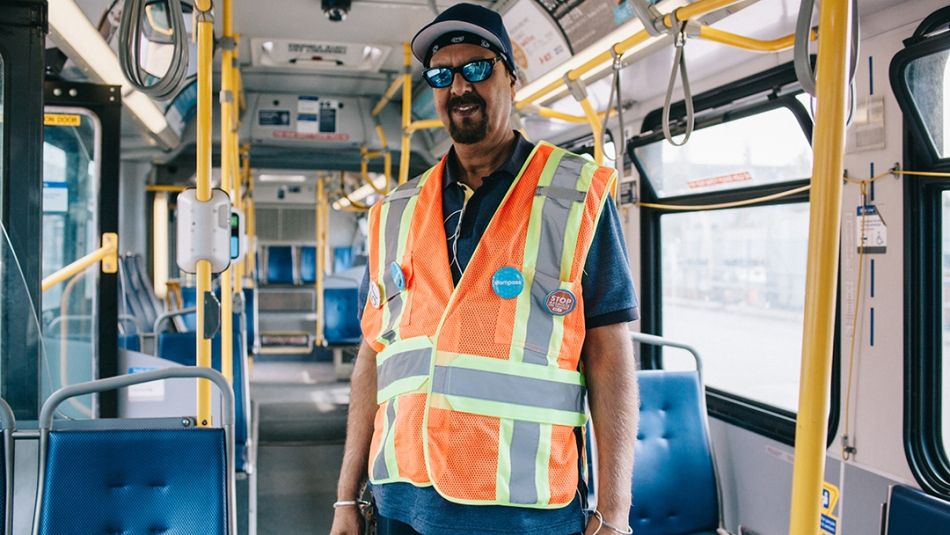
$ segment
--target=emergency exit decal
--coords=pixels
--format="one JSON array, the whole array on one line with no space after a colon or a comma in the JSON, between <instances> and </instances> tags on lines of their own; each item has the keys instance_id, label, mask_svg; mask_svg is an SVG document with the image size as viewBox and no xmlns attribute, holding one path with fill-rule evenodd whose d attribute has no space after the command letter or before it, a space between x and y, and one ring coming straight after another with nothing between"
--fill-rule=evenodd
<instances>
[{"instance_id":1,"label":"emergency exit decal","mask_svg":"<svg viewBox=\"0 0 950 535\"><path fill-rule=\"evenodd\" d=\"M876 205L857 206L855 225L856 223L856 235L857 252L865 254L882 254L886 252L887 240L887 232L886 225Z\"/></svg>"}]
</instances>

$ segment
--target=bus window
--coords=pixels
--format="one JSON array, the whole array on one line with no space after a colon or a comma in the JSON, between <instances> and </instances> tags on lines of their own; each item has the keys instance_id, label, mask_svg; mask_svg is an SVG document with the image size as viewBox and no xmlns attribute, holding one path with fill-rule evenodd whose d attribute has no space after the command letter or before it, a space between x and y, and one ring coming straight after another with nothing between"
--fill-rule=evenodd
<instances>
[{"instance_id":1,"label":"bus window","mask_svg":"<svg viewBox=\"0 0 950 535\"><path fill-rule=\"evenodd\" d=\"M947 392L950 381L950 191L945 190L942 194L942 323L942 383L944 392L942 396L942 441L948 458L950 458L950 396Z\"/></svg>"},{"instance_id":2,"label":"bus window","mask_svg":"<svg viewBox=\"0 0 950 535\"><path fill-rule=\"evenodd\" d=\"M781 440L789 440L798 401L809 217L808 194L800 192L776 202L713 210L667 210L661 207L647 217L646 230L655 246L649 275L659 280L662 291L654 294L655 303L644 313L655 315L655 324L644 326L670 338L692 344L704 359L704 378L711 392L710 412L729 421L749 422L746 411L754 410L762 423L748 427ZM717 116L704 116L686 146L675 147L656 135L657 128L632 151L645 181L645 200L663 205L713 204L749 199L806 185L812 166L812 153L806 128L810 126L806 107L792 95L775 102L749 105ZM694 365L680 352L664 351L662 365L665 369L691 369Z\"/></svg>"},{"instance_id":3,"label":"bus window","mask_svg":"<svg viewBox=\"0 0 950 535\"><path fill-rule=\"evenodd\" d=\"M658 197L697 194L770 184L808 177L811 172L812 153L809 142L795 116L788 108L780 107L758 114L696 131L685 146L677 147L663 141L654 142L636 149L636 154Z\"/></svg>"},{"instance_id":4,"label":"bus window","mask_svg":"<svg viewBox=\"0 0 950 535\"><path fill-rule=\"evenodd\" d=\"M0 54L0 177L4 176L3 162L4 132L4 63L2 54ZM2 191L4 188L0 187L0 206L3 206L3 195Z\"/></svg>"},{"instance_id":5,"label":"bus window","mask_svg":"<svg viewBox=\"0 0 950 535\"><path fill-rule=\"evenodd\" d=\"M96 116L83 109L47 107L44 132L43 200L43 249L42 262L43 276L46 277L99 247L98 203L101 131ZM52 288L43 293L41 315L45 348L49 365L42 367L44 396L57 388L94 378L97 335L96 315L98 295L98 269L92 268ZM64 408L73 417L89 416L93 413L88 401L65 404Z\"/></svg>"},{"instance_id":6,"label":"bus window","mask_svg":"<svg viewBox=\"0 0 950 535\"><path fill-rule=\"evenodd\" d=\"M940 159L950 156L950 92L945 90L950 84L950 49L944 51L915 59L906 66L904 73L909 94L932 146Z\"/></svg>"}]
</instances>

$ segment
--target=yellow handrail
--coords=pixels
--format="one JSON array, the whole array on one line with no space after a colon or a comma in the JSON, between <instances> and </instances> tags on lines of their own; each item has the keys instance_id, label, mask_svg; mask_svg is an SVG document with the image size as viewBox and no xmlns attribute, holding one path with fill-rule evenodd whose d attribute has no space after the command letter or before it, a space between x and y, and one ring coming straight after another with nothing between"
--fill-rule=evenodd
<instances>
[{"instance_id":1,"label":"yellow handrail","mask_svg":"<svg viewBox=\"0 0 950 535\"><path fill-rule=\"evenodd\" d=\"M580 116L558 111L551 108L539 106L530 110L536 112L538 116L545 118L549 118L561 120L567 122L581 124L588 124L589 120L586 115ZM616 108L612 108L607 112L600 112L596 114L599 120L602 121L607 113L613 116L616 112Z\"/></svg>"},{"instance_id":2,"label":"yellow handrail","mask_svg":"<svg viewBox=\"0 0 950 535\"><path fill-rule=\"evenodd\" d=\"M238 149L233 141L237 117L235 110L236 104L234 66L234 49L227 45L222 47L221 90L223 98L220 99L220 153L221 187L233 199L234 154ZM220 274L221 302L221 371L229 383L233 383L233 270L231 265ZM229 39L233 44L232 0L222 0L222 15L223 38L226 43Z\"/></svg>"},{"instance_id":3,"label":"yellow handrail","mask_svg":"<svg viewBox=\"0 0 950 535\"><path fill-rule=\"evenodd\" d=\"M381 145L383 149L384 165L384 174L386 181L384 189L386 194L390 192L392 173L392 159L391 152L389 151L387 139L383 128L381 124L377 123L375 129Z\"/></svg>"},{"instance_id":4,"label":"yellow handrail","mask_svg":"<svg viewBox=\"0 0 950 535\"><path fill-rule=\"evenodd\" d=\"M444 123L439 119L427 119L423 120L412 121L409 125L408 129L412 132L419 130L427 129L442 128Z\"/></svg>"},{"instance_id":5,"label":"yellow handrail","mask_svg":"<svg viewBox=\"0 0 950 535\"><path fill-rule=\"evenodd\" d=\"M189 187L182 185L145 185L145 192L166 193L179 193L185 191Z\"/></svg>"},{"instance_id":6,"label":"yellow handrail","mask_svg":"<svg viewBox=\"0 0 950 535\"><path fill-rule=\"evenodd\" d=\"M818 111L816 115L806 284L799 406L796 420L795 453L789 531L790 535L814 534L820 519L820 500L825 461L828 407L835 325L835 311L838 271L844 145L850 27L849 16L851 0L826 0L821 3L819 20L822 31L817 60L817 89Z\"/></svg>"},{"instance_id":7,"label":"yellow handrail","mask_svg":"<svg viewBox=\"0 0 950 535\"><path fill-rule=\"evenodd\" d=\"M387 179L387 184L382 188L378 187L369 175L368 168L368 161L371 153L365 147L361 147L361 176L364 182L365 182L378 194L384 196L388 194L388 176ZM343 177L341 174L341 189L342 187Z\"/></svg>"},{"instance_id":8,"label":"yellow handrail","mask_svg":"<svg viewBox=\"0 0 950 535\"><path fill-rule=\"evenodd\" d=\"M101 262L103 273L116 273L118 265L118 235L114 233L103 233L101 241L102 245L96 250L63 267L42 280L40 288L43 292Z\"/></svg>"},{"instance_id":9,"label":"yellow handrail","mask_svg":"<svg viewBox=\"0 0 950 535\"><path fill-rule=\"evenodd\" d=\"M602 128L603 124L598 115L593 108L588 98L584 98L579 102L584 111L592 130L594 149L594 157L595 161L598 165L602 165L604 156L603 151L603 144L602 140L603 134Z\"/></svg>"},{"instance_id":10,"label":"yellow handrail","mask_svg":"<svg viewBox=\"0 0 950 535\"><path fill-rule=\"evenodd\" d=\"M316 309L317 315L315 333L315 346L320 347L325 345L324 331L325 323L324 313L325 309L324 296L324 285L327 239L327 221L329 208L324 179L318 176L317 181L315 221L316 225L315 233L316 241L315 247L316 277L315 283L316 299Z\"/></svg>"},{"instance_id":11,"label":"yellow handrail","mask_svg":"<svg viewBox=\"0 0 950 535\"><path fill-rule=\"evenodd\" d=\"M405 81L405 77L401 75L396 77L387 89L379 101L374 107L371 112L371 116L376 117L389 102Z\"/></svg>"},{"instance_id":12,"label":"yellow handrail","mask_svg":"<svg viewBox=\"0 0 950 535\"><path fill-rule=\"evenodd\" d=\"M791 34L778 38L770 40L762 40L736 34L718 29L710 26L702 25L699 31L699 38L710 41L754 52L771 53L777 52L791 48L794 44L795 35ZM810 33L810 40L814 40L818 34L813 30Z\"/></svg>"},{"instance_id":13,"label":"yellow handrail","mask_svg":"<svg viewBox=\"0 0 950 535\"><path fill-rule=\"evenodd\" d=\"M211 0L196 0L198 47L197 89L196 174L196 198L198 202L209 202L212 196L211 180L212 130L213 21ZM197 264L196 295L197 312L196 327L196 343L197 367L211 368L211 339L204 336L206 322L204 300L205 296L211 292L211 279L212 273L210 261L201 259ZM211 410L211 385L207 380L197 380L197 418L199 426L206 427L212 425Z\"/></svg>"},{"instance_id":14,"label":"yellow handrail","mask_svg":"<svg viewBox=\"0 0 950 535\"><path fill-rule=\"evenodd\" d=\"M411 124L412 87L411 70L411 65L412 53L409 43L403 43L405 72L403 75L402 92L402 118L401 122L402 132L398 185L405 184L408 180L410 157L410 143L413 130L410 128Z\"/></svg>"}]
</instances>

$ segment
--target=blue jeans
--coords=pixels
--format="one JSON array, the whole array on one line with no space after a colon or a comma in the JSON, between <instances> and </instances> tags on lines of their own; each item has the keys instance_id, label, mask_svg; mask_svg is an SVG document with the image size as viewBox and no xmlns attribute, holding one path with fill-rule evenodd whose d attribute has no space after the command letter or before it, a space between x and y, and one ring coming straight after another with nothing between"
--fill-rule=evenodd
<instances>
[{"instance_id":1,"label":"blue jeans","mask_svg":"<svg viewBox=\"0 0 950 535\"><path fill-rule=\"evenodd\" d=\"M377 535L421 535L410 526L404 523L382 517L377 517Z\"/></svg>"}]
</instances>

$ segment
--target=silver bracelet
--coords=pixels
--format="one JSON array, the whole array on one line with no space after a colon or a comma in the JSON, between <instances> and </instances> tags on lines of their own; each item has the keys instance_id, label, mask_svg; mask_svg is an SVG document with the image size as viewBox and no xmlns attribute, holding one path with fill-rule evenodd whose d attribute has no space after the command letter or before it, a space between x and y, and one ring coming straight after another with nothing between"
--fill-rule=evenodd
<instances>
[{"instance_id":1,"label":"silver bracelet","mask_svg":"<svg viewBox=\"0 0 950 535\"><path fill-rule=\"evenodd\" d=\"M619 528L608 523L604 520L603 515L600 511L595 509L592 514L598 519L599 525L597 529L594 533L596 534L600 532L601 529L605 527L617 534L624 535L633 535L633 529L629 525L625 528Z\"/></svg>"},{"instance_id":2,"label":"silver bracelet","mask_svg":"<svg viewBox=\"0 0 950 535\"><path fill-rule=\"evenodd\" d=\"M361 500L341 500L333 503L333 508L336 509L340 507L354 506L355 507L361 507L369 505L369 502Z\"/></svg>"}]
</instances>

